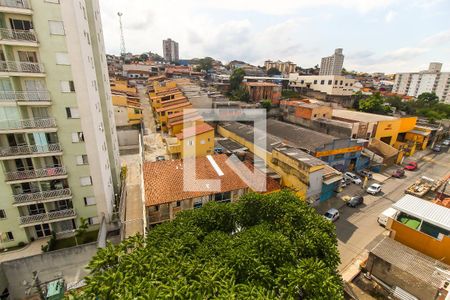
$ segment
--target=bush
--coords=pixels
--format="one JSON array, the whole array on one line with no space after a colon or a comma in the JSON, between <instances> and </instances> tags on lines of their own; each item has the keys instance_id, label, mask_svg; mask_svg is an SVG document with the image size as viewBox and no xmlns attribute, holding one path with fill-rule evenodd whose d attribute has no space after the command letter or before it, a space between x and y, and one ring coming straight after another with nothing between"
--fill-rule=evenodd
<instances>
[{"instance_id":1,"label":"bush","mask_svg":"<svg viewBox=\"0 0 450 300\"><path fill-rule=\"evenodd\" d=\"M19 247L23 247L27 244L26 243L22 241L18 243L18 244Z\"/></svg>"}]
</instances>

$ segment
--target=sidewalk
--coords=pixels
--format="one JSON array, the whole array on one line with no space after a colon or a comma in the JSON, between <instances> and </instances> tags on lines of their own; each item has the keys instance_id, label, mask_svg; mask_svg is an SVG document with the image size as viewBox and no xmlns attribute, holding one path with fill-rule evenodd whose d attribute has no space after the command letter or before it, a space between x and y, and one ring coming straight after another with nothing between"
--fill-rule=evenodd
<instances>
[{"instance_id":1,"label":"sidewalk","mask_svg":"<svg viewBox=\"0 0 450 300\"><path fill-rule=\"evenodd\" d=\"M48 236L47 238L39 239L33 242L32 242L20 249L8 252L0 253L0 263L3 262L13 260L20 258L36 255L42 253L41 246L47 244L49 239L50 239Z\"/></svg>"}]
</instances>

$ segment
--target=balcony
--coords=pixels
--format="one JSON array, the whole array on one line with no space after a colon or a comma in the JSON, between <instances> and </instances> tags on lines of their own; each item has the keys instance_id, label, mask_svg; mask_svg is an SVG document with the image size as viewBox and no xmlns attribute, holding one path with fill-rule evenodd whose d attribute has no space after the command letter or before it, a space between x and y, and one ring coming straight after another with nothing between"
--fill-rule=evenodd
<instances>
[{"instance_id":1,"label":"balcony","mask_svg":"<svg viewBox=\"0 0 450 300\"><path fill-rule=\"evenodd\" d=\"M74 209L64 209L66 210L52 211L52 212L33 215L23 216L19 217L19 222L21 226L28 225L33 225L41 223L45 223L54 222L70 219L72 219L76 217L76 213Z\"/></svg>"},{"instance_id":2,"label":"balcony","mask_svg":"<svg viewBox=\"0 0 450 300\"><path fill-rule=\"evenodd\" d=\"M19 14L32 15L32 11L30 6L28 0L0 0L0 12L6 13Z\"/></svg>"},{"instance_id":3,"label":"balcony","mask_svg":"<svg viewBox=\"0 0 450 300\"><path fill-rule=\"evenodd\" d=\"M20 105L25 105L30 104L37 105L41 104L50 105L51 99L49 91L43 90L41 91L0 91L0 103L5 102L16 102Z\"/></svg>"},{"instance_id":4,"label":"balcony","mask_svg":"<svg viewBox=\"0 0 450 300\"><path fill-rule=\"evenodd\" d=\"M37 202L47 202L61 200L71 198L72 194L69 188L53 190L39 192L19 194L13 196L14 200L13 205L17 206L24 205Z\"/></svg>"},{"instance_id":5,"label":"balcony","mask_svg":"<svg viewBox=\"0 0 450 300\"><path fill-rule=\"evenodd\" d=\"M20 30L4 28L0 28L0 43L8 45L16 46L38 46L37 38L35 33L31 30Z\"/></svg>"},{"instance_id":6,"label":"balcony","mask_svg":"<svg viewBox=\"0 0 450 300\"><path fill-rule=\"evenodd\" d=\"M54 128L56 132L56 122L54 118L49 118L45 119L33 119L11 120L4 120L0 121L0 133L4 133L15 132L23 130L34 130L43 131L46 129Z\"/></svg>"},{"instance_id":7,"label":"balcony","mask_svg":"<svg viewBox=\"0 0 450 300\"><path fill-rule=\"evenodd\" d=\"M55 153L62 152L61 144L57 143L56 144L38 145L27 145L8 147L4 147L0 148L0 159L3 158L12 159L9 157L32 156L44 156L47 154L53 155Z\"/></svg>"},{"instance_id":8,"label":"balcony","mask_svg":"<svg viewBox=\"0 0 450 300\"><path fill-rule=\"evenodd\" d=\"M22 181L23 180L28 181L34 179L44 178L49 177L56 177L68 175L67 174L65 167L52 167L48 168L29 170L19 171L5 172L5 181L10 182Z\"/></svg>"},{"instance_id":9,"label":"balcony","mask_svg":"<svg viewBox=\"0 0 450 300\"><path fill-rule=\"evenodd\" d=\"M5 73L10 76L36 76L41 77L46 76L42 73L44 73L44 68L43 64L31 62L9 61L0 61L0 74Z\"/></svg>"}]
</instances>

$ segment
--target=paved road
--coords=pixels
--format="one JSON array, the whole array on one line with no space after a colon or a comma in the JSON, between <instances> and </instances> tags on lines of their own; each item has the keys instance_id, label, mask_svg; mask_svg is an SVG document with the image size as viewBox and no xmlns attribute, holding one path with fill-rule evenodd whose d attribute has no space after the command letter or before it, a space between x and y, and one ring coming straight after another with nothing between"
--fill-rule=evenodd
<instances>
[{"instance_id":1,"label":"paved road","mask_svg":"<svg viewBox=\"0 0 450 300\"><path fill-rule=\"evenodd\" d=\"M352 262L353 259L359 254L379 235L383 233L385 229L377 224L377 218L379 214L401 198L404 194L404 189L422 176L426 176L435 179L441 178L450 172L450 153L442 153L436 154L432 153L424 157L419 164L419 170L412 172L407 171L406 175L403 179L389 178L383 184L383 193L376 196L365 194L365 203L357 208L344 207L340 209L341 217L336 223L336 228L338 240L338 246L341 258L341 264L339 268L341 271Z\"/></svg>"}]
</instances>

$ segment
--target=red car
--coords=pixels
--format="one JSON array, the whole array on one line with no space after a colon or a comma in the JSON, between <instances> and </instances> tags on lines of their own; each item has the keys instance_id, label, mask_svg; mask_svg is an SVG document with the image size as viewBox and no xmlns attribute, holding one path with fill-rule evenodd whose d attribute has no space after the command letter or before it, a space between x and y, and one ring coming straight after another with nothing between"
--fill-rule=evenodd
<instances>
[{"instance_id":1,"label":"red car","mask_svg":"<svg viewBox=\"0 0 450 300\"><path fill-rule=\"evenodd\" d=\"M403 168L406 170L413 171L417 169L418 167L417 163L415 162L410 162Z\"/></svg>"}]
</instances>

